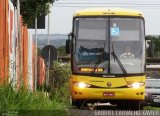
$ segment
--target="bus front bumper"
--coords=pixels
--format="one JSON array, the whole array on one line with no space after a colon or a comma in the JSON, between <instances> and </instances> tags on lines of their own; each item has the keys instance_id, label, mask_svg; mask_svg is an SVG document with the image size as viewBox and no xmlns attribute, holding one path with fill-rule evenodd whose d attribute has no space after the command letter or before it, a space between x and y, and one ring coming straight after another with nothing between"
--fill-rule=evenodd
<instances>
[{"instance_id":1,"label":"bus front bumper","mask_svg":"<svg viewBox=\"0 0 160 116\"><path fill-rule=\"evenodd\" d=\"M139 89L130 88L126 88L114 89L110 89L94 88L80 88L75 86L71 89L70 93L71 92L72 99L77 100L91 100L89 99L96 100L144 100L145 97L144 92L144 87L138 88Z\"/></svg>"}]
</instances>

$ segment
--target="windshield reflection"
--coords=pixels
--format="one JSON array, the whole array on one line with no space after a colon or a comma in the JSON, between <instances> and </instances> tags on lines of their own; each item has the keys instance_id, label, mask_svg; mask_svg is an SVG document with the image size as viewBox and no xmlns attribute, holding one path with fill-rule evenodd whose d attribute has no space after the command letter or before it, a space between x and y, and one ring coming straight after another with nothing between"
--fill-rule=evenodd
<instances>
[{"instance_id":1,"label":"windshield reflection","mask_svg":"<svg viewBox=\"0 0 160 116\"><path fill-rule=\"evenodd\" d=\"M75 71L79 73L84 73L83 71L85 71L85 73L91 73L110 74L124 74L126 75L131 74L144 73L145 56L144 37L144 30L143 21L142 19L134 18L77 18L75 19L74 32L73 56L74 62L73 60L74 67L73 65L74 71ZM114 45L114 54L112 54L113 50L111 45ZM103 71L98 71L98 69L103 69Z\"/></svg>"}]
</instances>

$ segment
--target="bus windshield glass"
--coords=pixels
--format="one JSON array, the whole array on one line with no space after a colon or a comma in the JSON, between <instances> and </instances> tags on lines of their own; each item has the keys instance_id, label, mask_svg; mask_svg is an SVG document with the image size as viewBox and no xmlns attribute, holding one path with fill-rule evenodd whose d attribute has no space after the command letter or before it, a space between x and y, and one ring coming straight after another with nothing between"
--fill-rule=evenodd
<instances>
[{"instance_id":1,"label":"bus windshield glass","mask_svg":"<svg viewBox=\"0 0 160 116\"><path fill-rule=\"evenodd\" d=\"M80 73L86 73L107 74L123 74L123 71L115 59L111 54L112 53L114 48L114 52L120 61L127 73L127 74L144 73L144 32L143 19L137 18L76 18L74 21L74 27L73 50L73 72ZM129 52L127 53L125 55L125 52ZM130 53L133 52L133 54Z\"/></svg>"}]
</instances>

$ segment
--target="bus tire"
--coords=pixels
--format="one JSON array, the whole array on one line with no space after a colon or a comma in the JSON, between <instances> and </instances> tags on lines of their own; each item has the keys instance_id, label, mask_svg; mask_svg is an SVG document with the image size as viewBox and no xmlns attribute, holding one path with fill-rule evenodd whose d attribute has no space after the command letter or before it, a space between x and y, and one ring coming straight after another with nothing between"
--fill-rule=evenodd
<instances>
[{"instance_id":1,"label":"bus tire","mask_svg":"<svg viewBox=\"0 0 160 116\"><path fill-rule=\"evenodd\" d=\"M132 102L131 102L127 105L129 109L134 110L139 110L143 109L143 105L142 107L140 101L134 101Z\"/></svg>"},{"instance_id":2,"label":"bus tire","mask_svg":"<svg viewBox=\"0 0 160 116\"><path fill-rule=\"evenodd\" d=\"M121 102L117 104L118 111L119 110L125 110L126 108L125 102Z\"/></svg>"},{"instance_id":3,"label":"bus tire","mask_svg":"<svg viewBox=\"0 0 160 116\"><path fill-rule=\"evenodd\" d=\"M80 109L86 106L87 104L85 101L81 100L73 100L70 94L70 103L71 105L76 107L76 108Z\"/></svg>"}]
</instances>

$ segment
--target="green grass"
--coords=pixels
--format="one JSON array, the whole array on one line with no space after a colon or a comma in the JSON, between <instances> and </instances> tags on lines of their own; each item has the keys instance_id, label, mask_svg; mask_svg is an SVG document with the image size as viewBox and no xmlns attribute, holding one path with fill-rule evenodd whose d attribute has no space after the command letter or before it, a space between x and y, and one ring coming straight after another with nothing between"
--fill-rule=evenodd
<instances>
[{"instance_id":1,"label":"green grass","mask_svg":"<svg viewBox=\"0 0 160 116\"><path fill-rule=\"evenodd\" d=\"M41 92L32 92L28 90L23 88L23 87L18 90L18 91L13 89L10 85L6 85L4 86L0 86L0 109L5 110L63 110L67 109L67 99L64 97L59 95L58 93L54 95L52 95L52 99L51 99L43 93Z\"/></svg>"},{"instance_id":2,"label":"green grass","mask_svg":"<svg viewBox=\"0 0 160 116\"><path fill-rule=\"evenodd\" d=\"M39 91L33 92L24 88L23 87L18 90L14 90L11 86L12 85L7 85L3 86L0 86L0 115L5 111L7 111L7 113L11 111L16 111L18 112L18 116L28 116L32 115L37 116L45 116L45 115L49 116L53 116L54 113L54 116L64 116L69 115L68 109L69 107L69 103L68 96L69 92L67 92L68 90L68 88L64 87L53 95L46 95L46 92ZM62 95L63 92L63 97Z\"/></svg>"},{"instance_id":3,"label":"green grass","mask_svg":"<svg viewBox=\"0 0 160 116\"><path fill-rule=\"evenodd\" d=\"M148 106L144 107L144 110L160 110L160 107L155 107Z\"/></svg>"},{"instance_id":4,"label":"green grass","mask_svg":"<svg viewBox=\"0 0 160 116\"><path fill-rule=\"evenodd\" d=\"M68 109L69 105L69 93L68 82L70 71L70 65L68 64L61 66L59 62L55 62L53 66L54 67L51 71L50 76L53 77L54 77L55 81L54 88L52 85L49 91L47 89L46 91L50 92L49 96L46 96L43 91L44 89L40 91L40 90L33 92L32 91L27 89L24 87L22 87L18 90L12 88L11 84L0 86L0 110L64 110ZM52 84L51 82L50 86Z\"/></svg>"},{"instance_id":5,"label":"green grass","mask_svg":"<svg viewBox=\"0 0 160 116\"><path fill-rule=\"evenodd\" d=\"M68 109L70 108L69 99L69 88L68 82L70 71L70 65L68 64L61 66L59 62L55 62L53 66L54 67L51 71L50 75L52 78L53 76L55 80L54 87L51 82L50 84L50 88L44 88L46 87L40 88L34 92L28 89L25 88L27 87L22 87L17 90L18 89L14 89L11 85L13 84L4 85L0 85L0 115L5 111L17 111L22 115L26 115L27 113L27 116L34 115L34 116L53 115L54 113L54 116L56 115L60 116L62 115L66 116L68 113ZM49 93L49 95L46 95L46 91L50 92Z\"/></svg>"}]
</instances>

